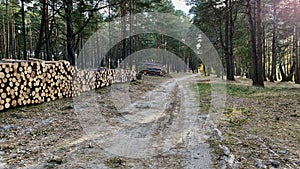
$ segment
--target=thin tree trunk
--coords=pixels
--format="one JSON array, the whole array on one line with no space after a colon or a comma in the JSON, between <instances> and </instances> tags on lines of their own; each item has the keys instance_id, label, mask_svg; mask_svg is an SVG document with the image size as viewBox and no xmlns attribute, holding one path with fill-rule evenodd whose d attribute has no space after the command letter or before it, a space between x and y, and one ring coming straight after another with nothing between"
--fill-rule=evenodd
<instances>
[{"instance_id":1,"label":"thin tree trunk","mask_svg":"<svg viewBox=\"0 0 300 169\"><path fill-rule=\"evenodd\" d=\"M26 27L25 22L25 13L24 4L24 0L21 0L22 5L21 9L22 7L21 11L22 9L22 24L23 40L23 59L29 60L28 59L27 55L26 42L26 30L25 25Z\"/></svg>"},{"instance_id":2,"label":"thin tree trunk","mask_svg":"<svg viewBox=\"0 0 300 169\"><path fill-rule=\"evenodd\" d=\"M270 45L267 41L267 44L268 48L267 46L268 52L267 51L268 59L268 67L267 65L268 69L268 78L271 79L271 58L272 60L270 53L269 49L270 51Z\"/></svg>"},{"instance_id":3,"label":"thin tree trunk","mask_svg":"<svg viewBox=\"0 0 300 169\"><path fill-rule=\"evenodd\" d=\"M2 24L3 34L2 32L3 39L3 43L2 54L2 58L6 57L5 56L6 46L6 35L5 24L4 13L2 16Z\"/></svg>"},{"instance_id":4,"label":"thin tree trunk","mask_svg":"<svg viewBox=\"0 0 300 169\"><path fill-rule=\"evenodd\" d=\"M32 57L33 46L33 42L32 38L33 34L32 36L32 29L30 25L29 30L29 47L30 53L30 57Z\"/></svg>"},{"instance_id":5,"label":"thin tree trunk","mask_svg":"<svg viewBox=\"0 0 300 169\"><path fill-rule=\"evenodd\" d=\"M115 57L113 60L112 57L112 50L111 45L112 47L111 36L111 9L109 0L108 2L108 20L109 24L108 22L109 26L108 24L109 28L109 38L108 36L109 40L109 47L110 51L109 49L109 54L107 58L108 62L108 68L115 67L114 65L110 65L112 64L110 63L112 59L115 63L116 61Z\"/></svg>"},{"instance_id":6,"label":"thin tree trunk","mask_svg":"<svg viewBox=\"0 0 300 169\"><path fill-rule=\"evenodd\" d=\"M129 55L133 54L132 53L132 47L133 43L132 45L133 41L132 33L133 25L133 0L130 0L130 17L129 15L130 19L129 17L130 21L130 30L129 45ZM129 57L129 64L131 70L132 68L132 57Z\"/></svg>"},{"instance_id":7,"label":"thin tree trunk","mask_svg":"<svg viewBox=\"0 0 300 169\"><path fill-rule=\"evenodd\" d=\"M126 57L127 52L126 43L126 1L124 1L121 6L121 11L122 23L121 28L122 26L122 37L123 35L122 41L123 39L122 44L122 57L125 70L126 68L126 62L124 61Z\"/></svg>"},{"instance_id":8,"label":"thin tree trunk","mask_svg":"<svg viewBox=\"0 0 300 169\"><path fill-rule=\"evenodd\" d=\"M267 48L266 43L265 28L263 25L263 39L262 37L263 43L263 50L262 48L263 52L262 50L263 56L263 77L264 81L267 81L266 68L266 62L267 64L266 58L267 60L266 53L267 50L265 49Z\"/></svg>"},{"instance_id":9,"label":"thin tree trunk","mask_svg":"<svg viewBox=\"0 0 300 169\"><path fill-rule=\"evenodd\" d=\"M15 32L15 20L13 12L12 15L12 19L11 26L12 40L12 58L15 59L16 59L16 40L15 35L16 37Z\"/></svg>"},{"instance_id":10,"label":"thin tree trunk","mask_svg":"<svg viewBox=\"0 0 300 169\"><path fill-rule=\"evenodd\" d=\"M8 0L6 0L6 58L10 58L9 49L9 4Z\"/></svg>"},{"instance_id":11,"label":"thin tree trunk","mask_svg":"<svg viewBox=\"0 0 300 169\"><path fill-rule=\"evenodd\" d=\"M46 5L45 8L45 27L44 25L45 30L44 33L45 33L46 49L46 60L50 60L53 58L50 55L50 41L49 43L50 39L49 26L49 22L48 5ZM45 3L48 4L48 0L45 0Z\"/></svg>"},{"instance_id":12,"label":"thin tree trunk","mask_svg":"<svg viewBox=\"0 0 300 169\"><path fill-rule=\"evenodd\" d=\"M230 60L229 43L229 13L230 12L226 11L225 17L225 47L224 49L226 61L226 69L227 80L230 80L231 77ZM225 3L226 7L225 9L227 10L229 8L228 0L226 0Z\"/></svg>"},{"instance_id":13,"label":"thin tree trunk","mask_svg":"<svg viewBox=\"0 0 300 169\"><path fill-rule=\"evenodd\" d=\"M272 65L271 72L270 81L273 82L277 80L276 77L276 69L277 55L276 51L277 53L277 46L276 48L277 44L276 42L277 34L277 8L275 0L273 3L273 30L272 35L273 33L272 38Z\"/></svg>"},{"instance_id":14,"label":"thin tree trunk","mask_svg":"<svg viewBox=\"0 0 300 169\"><path fill-rule=\"evenodd\" d=\"M232 0L229 0L229 67L228 67L230 71L229 77L228 80L232 80L233 82L234 78L234 70L233 53L233 33L234 29L233 14L233 4Z\"/></svg>"}]
</instances>

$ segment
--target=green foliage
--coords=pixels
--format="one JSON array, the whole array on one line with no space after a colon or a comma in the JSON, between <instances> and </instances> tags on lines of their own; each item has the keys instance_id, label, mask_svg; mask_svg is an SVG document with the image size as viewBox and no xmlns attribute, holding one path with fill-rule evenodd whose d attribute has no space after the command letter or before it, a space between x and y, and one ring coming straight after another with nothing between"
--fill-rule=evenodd
<instances>
[{"instance_id":1,"label":"green foliage","mask_svg":"<svg viewBox=\"0 0 300 169\"><path fill-rule=\"evenodd\" d=\"M36 1L28 0L23 2L25 2L26 42L27 50L33 52L37 46L38 40L41 32L45 32L42 39L41 59L46 59L46 51L50 52L50 59L53 58L57 60L62 59L68 59L66 48L67 42L67 34L66 29L67 25L66 18L66 2L57 0L49 1L46 5L48 14L46 22L47 28L42 28L42 17L44 6L43 1ZM72 37L74 52L78 55L84 44L93 33L102 28L102 26L120 16L124 6L122 6L123 1L119 0L113 0L108 2L104 1L97 4L98 1L83 0L81 1L75 1L71 4L68 4L71 10L73 33ZM190 68L195 69L199 66L200 62L198 58L191 49L176 39L159 34L143 34L124 40L126 43L126 50L127 56L142 49L153 48L163 49L173 53L181 58L184 62L189 62ZM21 9L19 1L9 1L9 18L6 22L6 6L5 1L0 1L0 21L1 25L0 30L0 37L4 40L4 33L8 31L2 30L2 25L8 22L9 24L9 36L12 37L12 16L14 17L15 25L16 48L12 49L13 44L10 37L10 52L16 52L19 58L23 47L22 24ZM142 0L138 1L125 1L125 9L126 15L145 12L155 12L168 13L189 20L188 16L183 11L175 10L171 0ZM112 63L116 66L117 60L122 58L123 42L121 42L112 48L111 57ZM165 29L181 30L187 29L185 24L177 25L171 22L175 21L171 20L167 23L160 22L161 26L168 25L173 25ZM0 53L4 57L5 49L1 40ZM111 28L115 31L122 31L120 26L119 28ZM127 23L126 30L131 26ZM49 42L49 49L45 46ZM164 62L164 58L159 61ZM108 39L113 37L104 37ZM110 15L107 14L110 10ZM151 55L151 58L156 57ZM129 49L131 45L131 50Z\"/></svg>"}]
</instances>

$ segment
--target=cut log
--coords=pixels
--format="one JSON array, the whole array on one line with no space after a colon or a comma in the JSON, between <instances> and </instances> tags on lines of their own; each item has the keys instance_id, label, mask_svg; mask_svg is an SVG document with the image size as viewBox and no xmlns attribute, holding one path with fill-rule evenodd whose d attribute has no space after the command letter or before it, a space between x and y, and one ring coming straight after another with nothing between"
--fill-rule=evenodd
<instances>
[{"instance_id":1,"label":"cut log","mask_svg":"<svg viewBox=\"0 0 300 169\"><path fill-rule=\"evenodd\" d=\"M77 96L84 92L111 85L113 83L124 82L129 80L127 79L132 79L133 74L129 71L112 70L108 69L88 70L79 70L70 65L70 63L62 60L58 61L45 61L33 58L29 58L29 60L4 59L0 61L0 111L12 107L29 105L30 104L36 104L63 98Z\"/></svg>"}]
</instances>

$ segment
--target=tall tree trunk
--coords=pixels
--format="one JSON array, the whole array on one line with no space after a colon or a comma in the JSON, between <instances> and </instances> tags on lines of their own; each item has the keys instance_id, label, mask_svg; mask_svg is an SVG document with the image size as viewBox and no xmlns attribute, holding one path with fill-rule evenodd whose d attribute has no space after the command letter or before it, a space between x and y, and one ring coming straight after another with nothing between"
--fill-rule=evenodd
<instances>
[{"instance_id":1,"label":"tall tree trunk","mask_svg":"<svg viewBox=\"0 0 300 169\"><path fill-rule=\"evenodd\" d=\"M276 77L276 69L277 55L276 51L277 53L277 45L276 41L277 37L277 10L276 1L273 1L273 24L272 41L272 61L271 72L270 81L273 82L277 80Z\"/></svg>"},{"instance_id":2,"label":"tall tree trunk","mask_svg":"<svg viewBox=\"0 0 300 169\"><path fill-rule=\"evenodd\" d=\"M12 19L11 26L12 40L12 58L15 59L16 59L16 42L15 27L15 20L13 12L12 13Z\"/></svg>"},{"instance_id":3,"label":"tall tree trunk","mask_svg":"<svg viewBox=\"0 0 300 169\"><path fill-rule=\"evenodd\" d=\"M73 0L64 0L65 8L65 17L67 29L67 52L68 58L70 62L71 65L75 65L75 54L74 47L73 47L75 39L74 34L73 26L72 15L71 16L73 9Z\"/></svg>"},{"instance_id":4,"label":"tall tree trunk","mask_svg":"<svg viewBox=\"0 0 300 169\"><path fill-rule=\"evenodd\" d=\"M46 49L46 60L50 60L53 58L50 55L50 39L49 26L49 22L48 5L46 5L45 8L45 27L44 25L45 30L44 33L45 33ZM46 1L46 4L48 4L48 0L44 0Z\"/></svg>"},{"instance_id":5,"label":"tall tree trunk","mask_svg":"<svg viewBox=\"0 0 300 169\"><path fill-rule=\"evenodd\" d=\"M267 75L270 80L271 78L271 65L270 65L272 57L271 59L271 57L269 49L270 51L270 44L271 43L267 42L267 51L268 49L267 54L268 61L267 68Z\"/></svg>"},{"instance_id":6,"label":"tall tree trunk","mask_svg":"<svg viewBox=\"0 0 300 169\"><path fill-rule=\"evenodd\" d=\"M256 35L255 26L253 20L251 4L251 1L249 0L247 0L247 13L249 25L249 29L250 37L251 46L252 64L252 77L253 85L254 85L258 84L258 80L256 74L257 76L257 66L256 62L257 58L256 47Z\"/></svg>"},{"instance_id":7,"label":"tall tree trunk","mask_svg":"<svg viewBox=\"0 0 300 169\"><path fill-rule=\"evenodd\" d=\"M31 39L33 39L32 35L33 37L32 33L32 29L30 25L29 30L29 47L30 55L32 58L31 54L32 56L33 46L33 40Z\"/></svg>"},{"instance_id":8,"label":"tall tree trunk","mask_svg":"<svg viewBox=\"0 0 300 169\"><path fill-rule=\"evenodd\" d=\"M36 45L34 53L36 58L38 58L42 59L41 55L40 54L41 51L44 43L45 26L46 24L46 15L47 11L46 13L47 6L46 8L47 4L47 0L42 0L43 7L42 8L42 13L40 26L39 35Z\"/></svg>"},{"instance_id":9,"label":"tall tree trunk","mask_svg":"<svg viewBox=\"0 0 300 169\"><path fill-rule=\"evenodd\" d=\"M111 65L112 56L112 52L111 45L112 47L111 36L111 22L110 24L111 20L111 10L110 3L108 0L108 20L109 24L108 22L109 30L108 29L109 33L109 38L108 36L109 40L109 50L110 48L108 56L106 60L108 61L108 68L114 67L115 66ZM113 59L113 63L114 62L117 60Z\"/></svg>"},{"instance_id":10,"label":"tall tree trunk","mask_svg":"<svg viewBox=\"0 0 300 169\"><path fill-rule=\"evenodd\" d=\"M229 20L228 30L229 36L229 53L228 57L229 63L228 68L230 73L229 74L228 80L232 80L233 82L234 78L234 69L233 52L233 33L234 29L233 12L233 6L234 8L232 0L229 0L229 7L228 5L229 12L229 16L228 14Z\"/></svg>"},{"instance_id":11,"label":"tall tree trunk","mask_svg":"<svg viewBox=\"0 0 300 169\"><path fill-rule=\"evenodd\" d=\"M263 77L264 81L267 81L266 66L267 61L265 60L267 59L266 54L267 48L266 50L267 46L265 33L265 28L263 25L263 38L262 36L263 42L263 50L262 48L263 52L262 50L263 56Z\"/></svg>"},{"instance_id":12,"label":"tall tree trunk","mask_svg":"<svg viewBox=\"0 0 300 169\"><path fill-rule=\"evenodd\" d=\"M133 0L130 0L130 17L129 15L130 19L129 17L130 21L130 30L129 45L129 55L133 54L132 53L133 39L132 35L133 23L133 16L134 18L133 13ZM132 57L129 57L129 64L131 70L132 68Z\"/></svg>"},{"instance_id":13,"label":"tall tree trunk","mask_svg":"<svg viewBox=\"0 0 300 169\"><path fill-rule=\"evenodd\" d=\"M9 49L9 37L10 39L9 34L9 4L8 0L6 0L6 58L10 58Z\"/></svg>"},{"instance_id":14,"label":"tall tree trunk","mask_svg":"<svg viewBox=\"0 0 300 169\"><path fill-rule=\"evenodd\" d=\"M122 23L121 28L122 26L121 30L122 28L122 37L123 35L122 41L123 39L122 44L122 60L126 60L125 59L127 54L126 41L126 1L124 1L121 5L121 11ZM126 63L127 62L123 61L124 67L125 69L126 67Z\"/></svg>"},{"instance_id":15,"label":"tall tree trunk","mask_svg":"<svg viewBox=\"0 0 300 169\"><path fill-rule=\"evenodd\" d=\"M296 19L297 17L297 7L298 5L297 0L294 0L294 23L293 40L293 56L295 64L295 72L294 79L296 84L300 84L300 71L298 51L298 38L297 33L298 27Z\"/></svg>"},{"instance_id":16,"label":"tall tree trunk","mask_svg":"<svg viewBox=\"0 0 300 169\"><path fill-rule=\"evenodd\" d=\"M27 54L26 43L26 30L25 25L26 27L25 22L25 13L24 4L24 0L21 0L22 6L21 8L22 12L21 11L22 15L22 24L23 40L23 59L27 59L28 60Z\"/></svg>"},{"instance_id":17,"label":"tall tree trunk","mask_svg":"<svg viewBox=\"0 0 300 169\"><path fill-rule=\"evenodd\" d=\"M228 10L227 12L226 10L225 19L225 46L224 50L226 62L226 76L228 81L230 77L230 71L229 64L230 66L229 54L230 56L229 49L229 30L228 32L229 26L229 19ZM226 0L225 3L226 7L225 9L227 10L228 8L228 0Z\"/></svg>"},{"instance_id":18,"label":"tall tree trunk","mask_svg":"<svg viewBox=\"0 0 300 169\"><path fill-rule=\"evenodd\" d=\"M253 85L260 86L264 86L263 72L262 59L262 19L261 14L262 16L261 5L261 0L257 0L257 57L256 61L257 67L257 84L253 84Z\"/></svg>"},{"instance_id":19,"label":"tall tree trunk","mask_svg":"<svg viewBox=\"0 0 300 169\"><path fill-rule=\"evenodd\" d=\"M5 24L4 13L2 16L2 28L3 32L2 30L3 34L2 32L3 41L2 54L2 58L6 57L5 56L6 46L6 35Z\"/></svg>"},{"instance_id":20,"label":"tall tree trunk","mask_svg":"<svg viewBox=\"0 0 300 169\"><path fill-rule=\"evenodd\" d=\"M225 49L224 49L226 61L227 75L227 80L234 80L234 74L233 70L234 70L233 66L232 53L231 49L232 45L232 35L233 31L231 23L232 21L232 10L230 4L231 6L231 0L226 0L225 3L226 8L225 21Z\"/></svg>"}]
</instances>

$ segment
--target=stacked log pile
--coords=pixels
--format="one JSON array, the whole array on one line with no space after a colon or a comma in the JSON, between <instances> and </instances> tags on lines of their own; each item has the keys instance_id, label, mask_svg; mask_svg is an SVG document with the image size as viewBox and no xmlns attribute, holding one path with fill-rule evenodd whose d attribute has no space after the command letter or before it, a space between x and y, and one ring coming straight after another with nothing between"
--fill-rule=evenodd
<instances>
[{"instance_id":1,"label":"stacked log pile","mask_svg":"<svg viewBox=\"0 0 300 169\"><path fill-rule=\"evenodd\" d=\"M99 70L77 70L66 61L44 61L35 59L25 60L17 60L3 59L0 63L0 111L11 107L22 106L33 104L37 104L63 98L78 96L80 93L111 85L112 83L125 82L131 81L135 79L135 72L127 70L97 69Z\"/></svg>"},{"instance_id":2,"label":"stacked log pile","mask_svg":"<svg viewBox=\"0 0 300 169\"><path fill-rule=\"evenodd\" d=\"M130 71L123 69L114 69L110 70L112 71L112 76L110 76L112 79L112 83L122 83L130 81L132 81L136 80L136 72L134 71Z\"/></svg>"}]
</instances>

